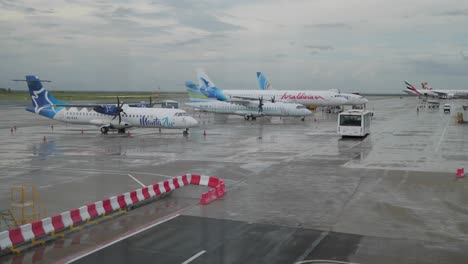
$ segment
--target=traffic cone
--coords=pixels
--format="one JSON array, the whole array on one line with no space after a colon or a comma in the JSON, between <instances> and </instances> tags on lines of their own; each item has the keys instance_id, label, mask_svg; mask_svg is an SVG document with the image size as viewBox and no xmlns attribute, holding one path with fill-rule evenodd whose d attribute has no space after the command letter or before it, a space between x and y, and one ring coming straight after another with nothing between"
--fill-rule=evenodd
<instances>
[{"instance_id":1,"label":"traffic cone","mask_svg":"<svg viewBox=\"0 0 468 264\"><path fill-rule=\"evenodd\" d=\"M206 130L204 130L203 135L206 136L207 134L206 135Z\"/></svg>"},{"instance_id":2,"label":"traffic cone","mask_svg":"<svg viewBox=\"0 0 468 264\"><path fill-rule=\"evenodd\" d=\"M43 142L46 142L47 138L46 140L46 136L43 136Z\"/></svg>"},{"instance_id":3,"label":"traffic cone","mask_svg":"<svg viewBox=\"0 0 468 264\"><path fill-rule=\"evenodd\" d=\"M129 137L131 137L131 134L129 130L127 133L128 138Z\"/></svg>"}]
</instances>

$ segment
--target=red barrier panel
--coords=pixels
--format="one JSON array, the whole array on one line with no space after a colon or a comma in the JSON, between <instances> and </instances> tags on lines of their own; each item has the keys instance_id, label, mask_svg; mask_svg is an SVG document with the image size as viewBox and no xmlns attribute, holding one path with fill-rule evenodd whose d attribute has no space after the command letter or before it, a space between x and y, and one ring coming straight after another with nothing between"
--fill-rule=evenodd
<instances>
[{"instance_id":1,"label":"red barrier panel","mask_svg":"<svg viewBox=\"0 0 468 264\"><path fill-rule=\"evenodd\" d=\"M145 200L150 198L151 196L149 193L148 187L146 187L142 189L142 193L145 199Z\"/></svg>"},{"instance_id":2,"label":"red barrier panel","mask_svg":"<svg viewBox=\"0 0 468 264\"><path fill-rule=\"evenodd\" d=\"M179 181L178 183L178 178L175 178L171 181L173 181L173 184L176 189L180 188Z\"/></svg>"},{"instance_id":3,"label":"red barrier panel","mask_svg":"<svg viewBox=\"0 0 468 264\"><path fill-rule=\"evenodd\" d=\"M223 181L220 181L220 187L224 195L224 193L226 193L225 189L225 185Z\"/></svg>"},{"instance_id":4,"label":"red barrier panel","mask_svg":"<svg viewBox=\"0 0 468 264\"><path fill-rule=\"evenodd\" d=\"M131 200L132 198L133 203L138 203L139 201L139 199L138 199L136 191L132 191L130 194Z\"/></svg>"},{"instance_id":5,"label":"red barrier panel","mask_svg":"<svg viewBox=\"0 0 468 264\"><path fill-rule=\"evenodd\" d=\"M201 176L200 175L192 174L190 184L195 185L199 185L200 183Z\"/></svg>"},{"instance_id":6,"label":"red barrier panel","mask_svg":"<svg viewBox=\"0 0 468 264\"><path fill-rule=\"evenodd\" d=\"M103 203L103 207L106 213L114 211L113 210L112 206L110 200L111 199L106 199L102 201Z\"/></svg>"},{"instance_id":7,"label":"red barrier panel","mask_svg":"<svg viewBox=\"0 0 468 264\"><path fill-rule=\"evenodd\" d=\"M83 221L81 217L79 209L75 209L70 211L70 216L73 222L73 224L75 224L79 223Z\"/></svg>"},{"instance_id":8,"label":"red barrier panel","mask_svg":"<svg viewBox=\"0 0 468 264\"><path fill-rule=\"evenodd\" d=\"M202 205L206 205L210 203L211 201L209 197L209 194L207 193L202 193L201 198L199 203Z\"/></svg>"},{"instance_id":9,"label":"red barrier panel","mask_svg":"<svg viewBox=\"0 0 468 264\"><path fill-rule=\"evenodd\" d=\"M38 221L31 223L33 233L36 238L45 235L45 231L44 230L42 221Z\"/></svg>"},{"instance_id":10,"label":"red barrier panel","mask_svg":"<svg viewBox=\"0 0 468 264\"><path fill-rule=\"evenodd\" d=\"M120 208L124 208L128 205L127 204L125 200L125 197L122 193L122 195L117 196L117 200L120 207Z\"/></svg>"},{"instance_id":11,"label":"red barrier panel","mask_svg":"<svg viewBox=\"0 0 468 264\"><path fill-rule=\"evenodd\" d=\"M20 227L15 227L17 228L10 229L9 232L9 236L11 241L14 247L15 246L19 244L24 243L24 240Z\"/></svg>"},{"instance_id":12,"label":"red barrier panel","mask_svg":"<svg viewBox=\"0 0 468 264\"><path fill-rule=\"evenodd\" d=\"M154 184L153 187L153 189L156 195L160 195L161 193L160 189L159 188L159 184Z\"/></svg>"},{"instance_id":13,"label":"red barrier panel","mask_svg":"<svg viewBox=\"0 0 468 264\"><path fill-rule=\"evenodd\" d=\"M216 198L216 190L214 189L210 189L208 192L210 196L212 199Z\"/></svg>"},{"instance_id":14,"label":"red barrier panel","mask_svg":"<svg viewBox=\"0 0 468 264\"><path fill-rule=\"evenodd\" d=\"M219 182L219 178L213 177L209 177L208 187L209 185L209 187L213 187L213 188L218 186Z\"/></svg>"},{"instance_id":15,"label":"red barrier panel","mask_svg":"<svg viewBox=\"0 0 468 264\"><path fill-rule=\"evenodd\" d=\"M189 183L187 177L187 175L183 175L182 178L182 182L183 180L184 185L188 185Z\"/></svg>"},{"instance_id":16,"label":"red barrier panel","mask_svg":"<svg viewBox=\"0 0 468 264\"><path fill-rule=\"evenodd\" d=\"M52 221L52 225L53 225L55 231L59 231L65 228L64 227L64 226L61 215L56 215L51 217Z\"/></svg>"},{"instance_id":17,"label":"red barrier panel","mask_svg":"<svg viewBox=\"0 0 468 264\"><path fill-rule=\"evenodd\" d=\"M89 213L91 219L97 217L99 215L96 209L96 205L93 203L94 204L89 204L87 205L88 209L88 213Z\"/></svg>"},{"instance_id":18,"label":"red barrier panel","mask_svg":"<svg viewBox=\"0 0 468 264\"><path fill-rule=\"evenodd\" d=\"M163 185L166 191L167 192L171 191L170 184L169 186L169 181L164 181Z\"/></svg>"},{"instance_id":19,"label":"red barrier panel","mask_svg":"<svg viewBox=\"0 0 468 264\"><path fill-rule=\"evenodd\" d=\"M215 189L216 193L216 197L219 198L223 196L224 194L224 193L220 186L219 186Z\"/></svg>"}]
</instances>

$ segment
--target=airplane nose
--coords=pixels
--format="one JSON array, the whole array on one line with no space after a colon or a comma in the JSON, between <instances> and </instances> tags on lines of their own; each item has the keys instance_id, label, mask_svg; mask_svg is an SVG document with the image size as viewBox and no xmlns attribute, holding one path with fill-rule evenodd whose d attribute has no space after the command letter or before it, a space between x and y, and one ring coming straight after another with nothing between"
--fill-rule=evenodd
<instances>
[{"instance_id":1,"label":"airplane nose","mask_svg":"<svg viewBox=\"0 0 468 264\"><path fill-rule=\"evenodd\" d=\"M198 125L198 121L194 118L192 117L190 117L189 122L188 122L190 126L194 127Z\"/></svg>"},{"instance_id":2,"label":"airplane nose","mask_svg":"<svg viewBox=\"0 0 468 264\"><path fill-rule=\"evenodd\" d=\"M312 114L312 111L308 110L309 109L304 109L305 111L304 110L305 114L303 114L307 116Z\"/></svg>"},{"instance_id":3,"label":"airplane nose","mask_svg":"<svg viewBox=\"0 0 468 264\"><path fill-rule=\"evenodd\" d=\"M366 98L362 98L362 101L364 104L369 102L370 101Z\"/></svg>"}]
</instances>

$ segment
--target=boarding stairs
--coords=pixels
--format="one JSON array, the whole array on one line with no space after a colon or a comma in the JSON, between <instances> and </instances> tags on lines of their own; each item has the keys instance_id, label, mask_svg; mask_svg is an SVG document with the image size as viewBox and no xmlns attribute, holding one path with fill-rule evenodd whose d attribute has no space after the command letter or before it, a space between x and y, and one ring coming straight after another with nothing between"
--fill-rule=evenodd
<instances>
[{"instance_id":1,"label":"boarding stairs","mask_svg":"<svg viewBox=\"0 0 468 264\"><path fill-rule=\"evenodd\" d=\"M10 209L0 210L0 231L5 229L5 230L14 228L18 226L18 224L11 210Z\"/></svg>"}]
</instances>

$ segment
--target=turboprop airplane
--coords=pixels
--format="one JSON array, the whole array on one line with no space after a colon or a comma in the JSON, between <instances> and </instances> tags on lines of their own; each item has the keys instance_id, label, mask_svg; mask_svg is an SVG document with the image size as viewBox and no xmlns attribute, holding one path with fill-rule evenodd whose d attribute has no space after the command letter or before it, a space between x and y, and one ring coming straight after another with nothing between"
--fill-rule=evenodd
<instances>
[{"instance_id":1,"label":"turboprop airplane","mask_svg":"<svg viewBox=\"0 0 468 264\"><path fill-rule=\"evenodd\" d=\"M345 105L363 105L367 103L368 103L368 99L358 94L351 94L343 93L336 91L337 95L334 96L337 97L341 97L345 99L346 99L346 103L342 104ZM273 90L272 86L263 73L259 72L257 72L257 78L259 86L261 90Z\"/></svg>"},{"instance_id":2,"label":"turboprop airplane","mask_svg":"<svg viewBox=\"0 0 468 264\"><path fill-rule=\"evenodd\" d=\"M92 105L67 103L56 99L44 88L40 79L36 76L28 75L25 80L13 80L16 81L26 81L32 101L32 107L27 107L26 110L33 113L52 119L72 124L93 125L100 127L101 133L107 134L109 130L116 130L120 133L125 133L126 129L134 127L151 128L184 129L184 135L188 134L189 128L197 126L198 122L184 111L179 109L146 108L144 107L133 107L123 103L117 96L117 104L98 104ZM51 81L42 81L46 83Z\"/></svg>"},{"instance_id":3,"label":"turboprop airplane","mask_svg":"<svg viewBox=\"0 0 468 264\"><path fill-rule=\"evenodd\" d=\"M210 98L214 98L220 101L229 101L242 99L247 100L257 100L261 97L267 101L276 102L274 101L289 103L297 103L306 106L340 106L346 104L347 100L339 95L338 93L330 91L299 90L293 91L295 90L220 90L201 69L197 71L197 76L200 86L200 91Z\"/></svg>"},{"instance_id":4,"label":"turboprop airplane","mask_svg":"<svg viewBox=\"0 0 468 264\"><path fill-rule=\"evenodd\" d=\"M248 119L256 120L257 117L269 116L292 117L300 117L303 122L307 116L313 113L304 106L300 104L279 102L274 103L270 102L264 102L264 98L260 97L256 100L227 102L209 98L201 92L199 87L194 82L187 81L186 84L188 94L191 102L185 104L189 106L206 112L210 112L220 114L230 114L243 116L245 120L250 120Z\"/></svg>"}]
</instances>

